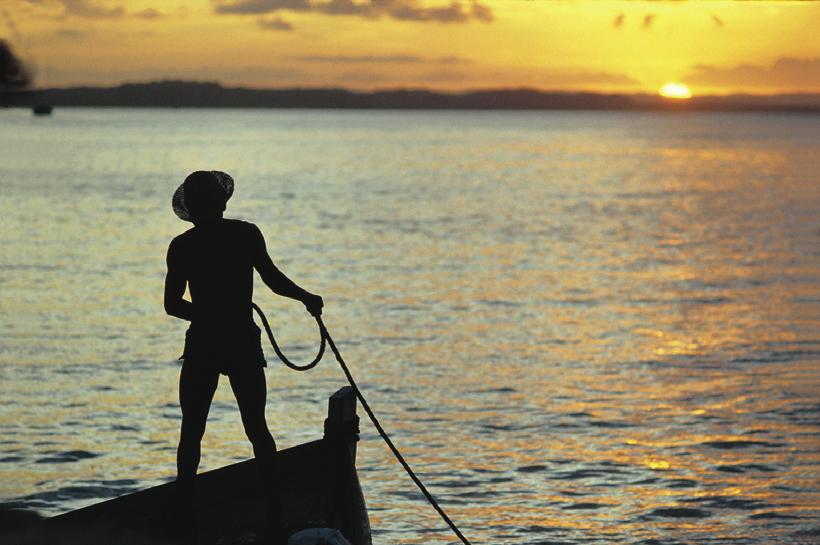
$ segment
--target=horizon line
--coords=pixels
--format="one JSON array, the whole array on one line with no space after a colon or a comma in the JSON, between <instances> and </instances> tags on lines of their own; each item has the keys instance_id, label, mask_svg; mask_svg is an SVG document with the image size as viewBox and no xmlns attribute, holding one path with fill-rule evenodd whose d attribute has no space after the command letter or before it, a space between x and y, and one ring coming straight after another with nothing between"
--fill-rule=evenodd
<instances>
[{"instance_id":1,"label":"horizon line","mask_svg":"<svg viewBox=\"0 0 820 545\"><path fill-rule=\"evenodd\" d=\"M108 84L85 84L79 83L45 87L33 87L15 90L22 93L66 89L81 89L85 88L104 89L113 89L125 86L131 86L165 84L185 84L214 85L226 89L239 89L257 91L328 91L345 92L353 94L368 94L402 92L422 92L446 95L465 95L473 93L494 92L511 92L522 91L549 94L562 94L616 96L643 96L667 99L657 92L647 91L618 91L559 88L545 88L525 85L517 86L478 87L455 90L446 90L432 87L394 86L366 89L337 86L307 85L285 86L258 86L227 83L216 80L202 79L183 79L162 78L146 80L131 80ZM733 91L725 93L696 94L687 99L669 99L677 102L703 98L754 97L814 96L820 98L820 90L816 91L803 90L797 91L766 93L758 93L747 91Z\"/></svg>"}]
</instances>

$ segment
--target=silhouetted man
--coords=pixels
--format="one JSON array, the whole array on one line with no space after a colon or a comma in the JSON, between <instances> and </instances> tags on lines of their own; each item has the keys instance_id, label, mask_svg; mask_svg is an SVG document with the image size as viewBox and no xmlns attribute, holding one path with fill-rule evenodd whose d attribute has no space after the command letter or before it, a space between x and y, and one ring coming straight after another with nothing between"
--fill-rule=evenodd
<instances>
[{"instance_id":1,"label":"silhouetted man","mask_svg":"<svg viewBox=\"0 0 820 545\"><path fill-rule=\"evenodd\" d=\"M221 373L227 375L238 405L245 432L250 441L263 478L264 493L268 499L269 531L274 534L281 530L274 465L275 442L267 426L265 417L266 385L263 368L266 364L261 347L260 330L252 320L253 269L257 270L265 284L275 293L301 301L313 316L321 315L323 299L301 288L279 271L268 254L262 233L255 225L247 222L222 218L226 203L233 193L234 184L230 175L217 171L198 171L189 175L175 193L172 202L175 213L183 220L193 222L194 227L173 239L168 250L164 302L167 314L192 322L186 334L180 383L180 402L182 413L181 435L177 453L177 484L182 502L183 524L193 526L193 484L200 458L200 442L205 430L207 415ZM187 283L191 301L183 299ZM282 535L273 535L274 540L281 540Z\"/></svg>"}]
</instances>

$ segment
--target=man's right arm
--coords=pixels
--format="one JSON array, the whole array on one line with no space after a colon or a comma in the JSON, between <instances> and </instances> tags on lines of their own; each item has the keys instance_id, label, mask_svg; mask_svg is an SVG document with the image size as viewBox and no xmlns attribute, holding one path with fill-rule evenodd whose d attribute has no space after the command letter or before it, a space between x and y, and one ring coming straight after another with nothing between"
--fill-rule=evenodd
<instances>
[{"instance_id":1,"label":"man's right arm","mask_svg":"<svg viewBox=\"0 0 820 545\"><path fill-rule=\"evenodd\" d=\"M181 256L175 239L169 246L167 257L167 271L165 280L164 301L164 306L166 313L184 320L191 321L193 317L193 304L183 298L187 281L182 268L180 260Z\"/></svg>"}]
</instances>

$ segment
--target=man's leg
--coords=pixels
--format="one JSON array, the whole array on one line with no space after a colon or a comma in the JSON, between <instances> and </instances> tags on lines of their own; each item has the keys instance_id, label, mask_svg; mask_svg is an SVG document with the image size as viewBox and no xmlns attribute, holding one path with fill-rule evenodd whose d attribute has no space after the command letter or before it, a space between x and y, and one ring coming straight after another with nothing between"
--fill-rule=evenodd
<instances>
[{"instance_id":1,"label":"man's leg","mask_svg":"<svg viewBox=\"0 0 820 545\"><path fill-rule=\"evenodd\" d=\"M264 370L260 365L230 373L230 383L238 404L245 432L253 447L254 454L262 479L263 494L267 502L268 527L265 532L272 534L267 537L273 542L284 542L276 463L275 459L276 445L265 420L266 386Z\"/></svg>"},{"instance_id":2,"label":"man's leg","mask_svg":"<svg viewBox=\"0 0 820 545\"><path fill-rule=\"evenodd\" d=\"M195 497L194 482L200 459L200 442L205 430L207 417L212 399L218 383L219 374L200 367L194 362L186 361L183 365L180 376L179 393L182 416L181 433L177 454L176 509L172 511L178 533L177 541L186 545L197 543L197 531L194 501Z\"/></svg>"},{"instance_id":3,"label":"man's leg","mask_svg":"<svg viewBox=\"0 0 820 545\"><path fill-rule=\"evenodd\" d=\"M266 394L266 383L263 367L255 367L234 372L229 377L231 386L238 404L243 425L246 434L253 447L254 454L258 461L262 459L268 460L272 459L272 454L276 452L276 445L267 425L265 416Z\"/></svg>"},{"instance_id":4,"label":"man's leg","mask_svg":"<svg viewBox=\"0 0 820 545\"><path fill-rule=\"evenodd\" d=\"M210 405L218 383L219 372L207 370L193 362L186 361L183 365L180 376L179 393L182 418L180 441L177 452L177 480L192 480L196 474L200 459L200 443L204 433Z\"/></svg>"}]
</instances>

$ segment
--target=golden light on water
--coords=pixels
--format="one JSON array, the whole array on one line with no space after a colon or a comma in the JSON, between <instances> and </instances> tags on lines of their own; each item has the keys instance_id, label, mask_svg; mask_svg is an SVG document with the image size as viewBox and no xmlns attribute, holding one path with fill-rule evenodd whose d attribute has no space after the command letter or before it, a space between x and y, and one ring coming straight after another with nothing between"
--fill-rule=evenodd
<instances>
[{"instance_id":1,"label":"golden light on water","mask_svg":"<svg viewBox=\"0 0 820 545\"><path fill-rule=\"evenodd\" d=\"M677 99L688 99L692 97L692 93L688 86L682 83L670 82L665 84L660 88L659 93L662 97Z\"/></svg>"},{"instance_id":2,"label":"golden light on water","mask_svg":"<svg viewBox=\"0 0 820 545\"><path fill-rule=\"evenodd\" d=\"M26 111L2 113L0 149L15 149L1 164L4 187L14 198L2 200L4 313L0 313L0 395L13 410L0 410L4 475L0 500L30 501L49 515L166 481L174 473L179 421L176 362L185 327L164 316L159 302L166 242L183 228L166 205L174 171L220 156L247 172L228 210L258 222L289 274L328 294L328 324L337 338L354 340L343 351L380 418L393 428L410 463L437 475L430 482L455 501L446 509L475 541L515 544L609 539L627 543L706 536L761 545L814 526L818 459L814 429L818 383L816 215L820 186L810 183L819 148L816 124L798 123L792 116L638 115L614 135L610 115L570 117L556 127L556 113L515 116L499 131L499 117L468 113L399 113L300 112L244 111L119 111L65 109L47 126ZM413 487L377 438L364 436L359 447L360 477L374 527L388 530L391 543L441 545L453 539L417 529L440 527L436 514L409 494ZM326 398L343 378L329 361L310 373L288 373L268 354L268 419L282 448L320 438ZM220 380L203 443L203 471L252 456L229 384ZM257 284L256 299L279 316L275 331L285 345L313 350L314 331L297 303L278 299ZM111 183L116 206L95 206L100 197L60 180L84 168L93 183ZM269 206L298 187L286 205L306 220L295 232ZM170 179L135 194L128 188L158 172ZM308 199L325 191L340 208L334 211ZM287 156L283 179L268 178ZM412 130L396 138L395 126L404 124ZM451 142L451 127L469 127ZM325 172L336 172L332 185L321 179ZM41 289L70 283L72 290ZM95 213L77 214L81 204Z\"/></svg>"}]
</instances>

